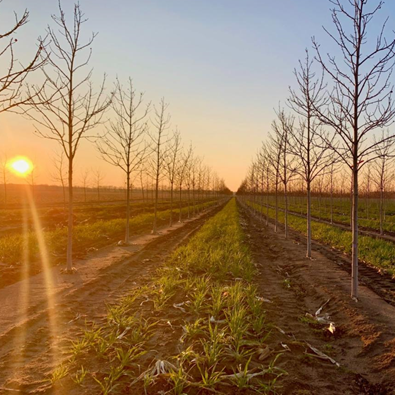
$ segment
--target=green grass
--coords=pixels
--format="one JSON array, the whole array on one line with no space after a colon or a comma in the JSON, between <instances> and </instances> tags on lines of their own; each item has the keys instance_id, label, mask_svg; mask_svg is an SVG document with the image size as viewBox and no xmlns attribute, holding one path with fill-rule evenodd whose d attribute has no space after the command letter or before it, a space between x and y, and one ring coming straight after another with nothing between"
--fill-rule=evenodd
<instances>
[{"instance_id":1,"label":"green grass","mask_svg":"<svg viewBox=\"0 0 395 395\"><path fill-rule=\"evenodd\" d=\"M104 245L121 237L125 231L125 219L122 218L107 220L100 220L96 222L79 225L74 226L73 245L75 251L90 247L96 247ZM0 261L10 264L22 263L25 239L26 238L28 247L29 261L35 261L39 259L40 253L35 231L30 231L24 236L20 234L6 237L0 238ZM55 257L64 257L67 246L67 228L63 227L55 230L43 231L44 239L50 256ZM132 235L137 234L151 226L155 215L152 213L140 214L130 219L130 231ZM158 211L158 221L163 224L170 219L170 210ZM215 200L198 205L199 209L207 208L215 203ZM184 216L187 214L188 209L185 207L181 209ZM179 212L178 209L174 209L172 214L176 217Z\"/></svg>"},{"instance_id":2,"label":"green grass","mask_svg":"<svg viewBox=\"0 0 395 395\"><path fill-rule=\"evenodd\" d=\"M232 199L223 210L205 224L191 239L188 244L177 249L158 270L151 283L132 292L118 302L108 307L107 323L86 330L83 342L74 342L71 347L70 358L66 365L71 378L80 378L79 373L84 365L84 383L109 394L116 386L118 392L127 389L130 385L143 387L147 393L155 393L160 389L170 394L201 393L241 388L262 394L273 394L278 385L277 381L285 372L274 365L279 356L273 355L264 366L259 359L259 349L263 347L270 333L263 302L259 297L257 288L251 282L255 274L255 268L240 225L235 199ZM173 335L171 340L167 337L166 348L158 346L158 335L164 328L158 324L174 321L176 314L183 333ZM263 372L258 375L248 375L252 364ZM127 357L129 349L133 349L132 358ZM155 387L159 379L161 383L160 388Z\"/></svg>"},{"instance_id":3,"label":"green grass","mask_svg":"<svg viewBox=\"0 0 395 395\"><path fill-rule=\"evenodd\" d=\"M367 200L360 196L358 213L360 226L378 231L380 227L379 216L379 200L375 198L371 198ZM347 197L333 197L333 221L349 226L350 225L351 203L349 196ZM330 198L325 196L321 198L314 196L312 199L311 212L312 216L323 220L330 221L331 217L330 210ZM395 203L387 197L385 200L385 216L383 226L384 231L395 232ZM288 205L289 210L302 215L306 215L306 197L296 196L290 195ZM278 207L284 209L284 202L283 195L279 194ZM268 198L269 205L274 206L275 202L274 196L270 195ZM266 196L263 196L263 202L266 203ZM258 201L262 198L257 197Z\"/></svg>"},{"instance_id":4,"label":"green grass","mask_svg":"<svg viewBox=\"0 0 395 395\"><path fill-rule=\"evenodd\" d=\"M359 259L370 265L382 270L383 269L392 275L395 275L395 249L393 243L367 236L359 236ZM352 235L350 231L346 231L334 226L314 221L311 222L312 231L312 238L316 240L324 243L351 256L352 248ZM288 223L290 227L306 236L306 220L292 214L288 214ZM266 214L266 208L261 209L256 203L248 202L248 204L257 210L263 210L263 213ZM278 211L278 218L280 223L284 223L284 212ZM275 209L269 209L269 218L275 218Z\"/></svg>"}]
</instances>

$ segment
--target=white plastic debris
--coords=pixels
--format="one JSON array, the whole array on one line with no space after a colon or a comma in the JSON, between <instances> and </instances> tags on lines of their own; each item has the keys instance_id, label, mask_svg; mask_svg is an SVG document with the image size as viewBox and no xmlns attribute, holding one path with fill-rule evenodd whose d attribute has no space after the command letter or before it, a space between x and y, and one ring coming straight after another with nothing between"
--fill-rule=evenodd
<instances>
[{"instance_id":1,"label":"white plastic debris","mask_svg":"<svg viewBox=\"0 0 395 395\"><path fill-rule=\"evenodd\" d=\"M272 301L266 298L258 296L256 296L256 299L263 302L269 303L273 303Z\"/></svg>"},{"instance_id":2,"label":"white plastic debris","mask_svg":"<svg viewBox=\"0 0 395 395\"><path fill-rule=\"evenodd\" d=\"M185 305L185 302L181 302L183 303L173 304L173 307L180 310L185 313L187 311L181 306Z\"/></svg>"},{"instance_id":3,"label":"white plastic debris","mask_svg":"<svg viewBox=\"0 0 395 395\"><path fill-rule=\"evenodd\" d=\"M332 333L333 335L336 329L335 326L333 322L331 322L328 328L328 331Z\"/></svg>"},{"instance_id":4,"label":"white plastic debris","mask_svg":"<svg viewBox=\"0 0 395 395\"><path fill-rule=\"evenodd\" d=\"M210 318L210 322L213 323L224 323L227 321L225 320L217 320L213 317L215 316L211 316Z\"/></svg>"},{"instance_id":5,"label":"white plastic debris","mask_svg":"<svg viewBox=\"0 0 395 395\"><path fill-rule=\"evenodd\" d=\"M308 343L306 341L307 346L316 354L315 356L321 359L328 360L333 364L335 364L338 368L341 365L332 358L322 352L316 348L312 346Z\"/></svg>"}]
</instances>

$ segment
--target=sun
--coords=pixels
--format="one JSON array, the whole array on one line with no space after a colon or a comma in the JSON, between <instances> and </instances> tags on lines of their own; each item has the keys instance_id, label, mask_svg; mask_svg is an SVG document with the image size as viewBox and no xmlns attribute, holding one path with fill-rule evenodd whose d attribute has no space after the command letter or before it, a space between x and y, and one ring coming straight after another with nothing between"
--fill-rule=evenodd
<instances>
[{"instance_id":1,"label":"sun","mask_svg":"<svg viewBox=\"0 0 395 395\"><path fill-rule=\"evenodd\" d=\"M17 175L22 177L26 176L31 173L33 169L33 165L31 161L27 158L23 157L13 158L9 163L8 166L13 173Z\"/></svg>"}]
</instances>

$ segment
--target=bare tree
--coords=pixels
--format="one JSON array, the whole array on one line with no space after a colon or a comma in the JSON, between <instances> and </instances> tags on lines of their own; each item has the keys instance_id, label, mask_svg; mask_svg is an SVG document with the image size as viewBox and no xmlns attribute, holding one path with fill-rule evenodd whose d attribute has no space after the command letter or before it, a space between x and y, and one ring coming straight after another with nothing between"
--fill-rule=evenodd
<instances>
[{"instance_id":1,"label":"bare tree","mask_svg":"<svg viewBox=\"0 0 395 395\"><path fill-rule=\"evenodd\" d=\"M294 123L294 118L286 114L284 110L279 110L277 113L278 121L273 121L273 128L275 135L273 142L281 142L279 147L280 158L278 175L283 185L284 199L284 226L285 238L288 238L288 183L294 178L296 173L295 169L297 168L295 159L298 159L294 155L289 155L290 137L293 133Z\"/></svg>"},{"instance_id":2,"label":"bare tree","mask_svg":"<svg viewBox=\"0 0 395 395\"><path fill-rule=\"evenodd\" d=\"M163 176L163 171L166 155L166 151L164 148L167 142L167 136L166 132L169 127L170 120L170 116L166 114L168 106L163 97L158 107L155 107L154 119L151 121L155 130L153 131L149 131L149 136L151 141L151 145L153 157L152 161L153 169L153 177L155 184L154 214L153 228L152 233L157 234L157 216L159 192L159 184L160 180Z\"/></svg>"},{"instance_id":3,"label":"bare tree","mask_svg":"<svg viewBox=\"0 0 395 395\"><path fill-rule=\"evenodd\" d=\"M15 55L15 50L18 40L14 37L24 25L28 22L29 13L26 9L20 18L15 12L15 20L10 28L0 34L0 56L1 62L4 67L5 73L2 77L0 74L0 113L7 111L13 111L22 106L30 105L32 99L37 95L24 89L27 77L33 72L42 67L45 61L45 56L41 56L44 47L42 42L39 38L38 47L32 59L25 65L20 64Z\"/></svg>"},{"instance_id":4,"label":"bare tree","mask_svg":"<svg viewBox=\"0 0 395 395\"><path fill-rule=\"evenodd\" d=\"M33 197L34 198L36 194L36 184L38 176L37 167L35 166L33 166L26 179L29 186L31 190L31 193Z\"/></svg>"},{"instance_id":5,"label":"bare tree","mask_svg":"<svg viewBox=\"0 0 395 395\"><path fill-rule=\"evenodd\" d=\"M384 140L378 139L373 142L370 136L375 129L381 128L390 124L394 118L395 112L392 96L393 88L390 82L395 54L395 39L387 40L384 35L386 25L385 21L373 45L369 39L368 33L375 15L383 7L383 1L377 1L375 6L371 0L349 0L348 5L344 6L340 0L329 0L333 4L332 17L336 33L333 34L326 30L343 55L341 63L333 56L328 55L328 59L324 59L318 44L313 38L313 44L316 51L316 57L331 80L330 86L334 88L329 94L326 108L320 109L315 109L321 121L332 128L334 132L341 142L340 147L332 147L352 172L352 263L351 296L356 299L358 295L358 179L359 171L363 165L375 157L375 148ZM393 139L395 135L389 135L386 140Z\"/></svg>"},{"instance_id":6,"label":"bare tree","mask_svg":"<svg viewBox=\"0 0 395 395\"><path fill-rule=\"evenodd\" d=\"M202 161L202 157L195 157L195 159L192 163L192 178L191 182L192 186L192 197L193 211L193 215L196 215L197 211L198 191L199 179L199 175Z\"/></svg>"},{"instance_id":7,"label":"bare tree","mask_svg":"<svg viewBox=\"0 0 395 395\"><path fill-rule=\"evenodd\" d=\"M314 108L319 109L325 103L324 92L323 74L319 79L313 69L313 62L310 58L307 49L304 62L299 61L299 70L294 69L297 85L297 92L290 87L290 98L287 100L289 105L300 117L299 127L291 128L289 150L291 154L295 155L300 163L296 170L306 184L307 196L307 246L306 257L311 258L311 185L315 178L323 172L330 166L333 156L330 146L322 135L324 131L320 129L320 123L314 112Z\"/></svg>"},{"instance_id":8,"label":"bare tree","mask_svg":"<svg viewBox=\"0 0 395 395\"><path fill-rule=\"evenodd\" d=\"M262 155L265 159L264 165L264 169L266 181L266 197L265 201L266 209L266 226L268 225L269 221L269 201L270 187L272 176L273 176L272 171L272 164L270 158L270 147L267 143L263 143L261 149Z\"/></svg>"},{"instance_id":9,"label":"bare tree","mask_svg":"<svg viewBox=\"0 0 395 395\"><path fill-rule=\"evenodd\" d=\"M141 187L142 197L144 210L145 212L145 197L144 182L143 178L144 174L144 169L141 167L139 171L140 187Z\"/></svg>"},{"instance_id":10,"label":"bare tree","mask_svg":"<svg viewBox=\"0 0 395 395\"><path fill-rule=\"evenodd\" d=\"M36 132L39 136L53 140L60 144L68 160L68 235L67 258L67 272L72 271L73 197L74 160L82 139L90 137L88 132L99 124L105 111L110 104L111 98L104 98L105 76L97 94L94 91L91 79L92 69L82 75L84 69L89 63L92 52L92 44L96 36L95 32L86 42L82 42L82 27L87 20L81 10L79 4L74 5L73 22L70 27L66 21L65 14L59 2L59 16L53 15L52 18L57 31L48 25L47 33L51 43L43 49L43 54L47 59L47 64L42 69L47 81L44 89L40 90L34 87L32 89L37 98L29 114L35 122Z\"/></svg>"},{"instance_id":11,"label":"bare tree","mask_svg":"<svg viewBox=\"0 0 395 395\"><path fill-rule=\"evenodd\" d=\"M104 179L105 178L101 170L101 169L98 168L93 171L94 184L97 192L97 200L100 201L100 194L102 186L102 182Z\"/></svg>"},{"instance_id":12,"label":"bare tree","mask_svg":"<svg viewBox=\"0 0 395 395\"><path fill-rule=\"evenodd\" d=\"M9 171L8 166L8 158L6 154L5 153L2 157L1 162L1 177L3 182L4 200L4 205L7 205L7 188Z\"/></svg>"},{"instance_id":13,"label":"bare tree","mask_svg":"<svg viewBox=\"0 0 395 395\"><path fill-rule=\"evenodd\" d=\"M18 108L30 105L33 98L37 95L30 92L26 89L26 81L29 75L41 67L45 62L45 58L41 56L43 48L43 42L39 38L37 50L31 59L26 65L22 65L16 58L15 49L19 40L15 36L26 23L28 23L29 13L26 9L20 18L15 12L15 19L9 28L0 33L0 59L4 71L0 75L0 113L8 111L16 112ZM5 156L2 161L2 176L4 192L4 203L7 204L7 178L8 174L7 163L7 159Z\"/></svg>"},{"instance_id":14,"label":"bare tree","mask_svg":"<svg viewBox=\"0 0 395 395\"><path fill-rule=\"evenodd\" d=\"M371 164L373 163L369 163L366 167L366 174L365 193L365 205L366 215L366 219L369 219L369 198L371 190L371 183L372 177Z\"/></svg>"},{"instance_id":15,"label":"bare tree","mask_svg":"<svg viewBox=\"0 0 395 395\"><path fill-rule=\"evenodd\" d=\"M272 121L272 132L269 136L269 145L270 149L268 158L274 170L275 178L274 182L275 186L275 220L274 231L277 232L278 230L278 196L279 188L281 180L281 172L284 149L284 131L277 121Z\"/></svg>"},{"instance_id":16,"label":"bare tree","mask_svg":"<svg viewBox=\"0 0 395 395\"><path fill-rule=\"evenodd\" d=\"M145 120L148 114L150 103L143 107L143 95L141 92L136 98L136 94L131 77L129 79L127 89L124 89L118 80L116 81L115 92L112 103L112 107L115 117L110 122L105 135L98 140L97 145L99 151L103 159L108 163L121 169L126 174L126 219L125 244L129 244L130 232L130 203L131 175L141 167L142 163L146 156L147 149L143 139L148 126Z\"/></svg>"},{"instance_id":17,"label":"bare tree","mask_svg":"<svg viewBox=\"0 0 395 395\"><path fill-rule=\"evenodd\" d=\"M378 157L372 164L372 180L376 185L379 190L379 211L380 235L383 235L384 231L384 194L388 186L389 182L390 172L392 171L394 163L392 159L394 156L394 140L385 138L389 136L389 132L385 133L383 131L380 137L381 143L376 146L376 153Z\"/></svg>"},{"instance_id":18,"label":"bare tree","mask_svg":"<svg viewBox=\"0 0 395 395\"><path fill-rule=\"evenodd\" d=\"M174 134L170 140L168 149L167 150L167 155L165 156L164 171L170 185L170 226L174 225L173 224L173 213L174 191L174 184L176 180L178 163L180 158L179 157L181 153L181 136L179 131L175 130Z\"/></svg>"},{"instance_id":19,"label":"bare tree","mask_svg":"<svg viewBox=\"0 0 395 395\"><path fill-rule=\"evenodd\" d=\"M66 209L66 199L67 177L67 170L65 167L65 162L64 151L62 150L61 152L57 154L53 160L54 170L55 168L55 173L51 174L54 181L60 183L62 187L63 199L64 208Z\"/></svg>"},{"instance_id":20,"label":"bare tree","mask_svg":"<svg viewBox=\"0 0 395 395\"><path fill-rule=\"evenodd\" d=\"M87 200L87 189L89 185L90 176L90 172L87 168L86 170L82 172L81 176L81 180L84 196L84 201L86 204Z\"/></svg>"},{"instance_id":21,"label":"bare tree","mask_svg":"<svg viewBox=\"0 0 395 395\"><path fill-rule=\"evenodd\" d=\"M330 191L330 223L333 224L333 204L334 184L335 180L334 178L336 174L338 171L338 166L337 168L335 164L336 162L335 161L331 161L329 168Z\"/></svg>"},{"instance_id":22,"label":"bare tree","mask_svg":"<svg viewBox=\"0 0 395 395\"><path fill-rule=\"evenodd\" d=\"M177 170L177 174L179 193L179 222L182 222L182 190L185 180L189 163L191 159L193 150L191 145L188 150L181 156Z\"/></svg>"},{"instance_id":23,"label":"bare tree","mask_svg":"<svg viewBox=\"0 0 395 395\"><path fill-rule=\"evenodd\" d=\"M191 213L191 191L193 183L193 169L195 165L195 158L192 146L191 145L192 152L186 168L185 182L186 184L187 190L188 210L187 216L189 220Z\"/></svg>"}]
</instances>

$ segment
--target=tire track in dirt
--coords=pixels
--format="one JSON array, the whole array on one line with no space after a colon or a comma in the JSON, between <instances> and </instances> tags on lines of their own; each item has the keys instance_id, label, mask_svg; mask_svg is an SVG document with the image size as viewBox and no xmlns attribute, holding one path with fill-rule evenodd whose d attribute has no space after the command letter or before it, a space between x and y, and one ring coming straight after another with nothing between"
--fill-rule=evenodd
<instances>
[{"instance_id":1,"label":"tire track in dirt","mask_svg":"<svg viewBox=\"0 0 395 395\"><path fill-rule=\"evenodd\" d=\"M57 326L55 334L50 332L50 316L53 312L46 310L32 317L23 325L12 330L0 340L0 394L7 389L19 391L23 393L32 393L48 386L43 380L65 357L65 354L70 347L70 343L85 327L85 322L97 321L105 319L106 313L106 304L114 302L135 288L149 282L157 269L171 252L186 241L211 217L221 210L225 205L221 204L194 220L186 223L182 226L153 240L131 256L113 264L100 271L98 277L86 286L63 295L55 307L57 314ZM51 358L51 354L59 356L55 361ZM22 339L19 343L16 339Z\"/></svg>"},{"instance_id":2,"label":"tire track in dirt","mask_svg":"<svg viewBox=\"0 0 395 395\"><path fill-rule=\"evenodd\" d=\"M362 285L360 302L356 303L349 298L350 278L333 260L317 251L313 251L313 260L306 259L304 245L292 239L285 240L282 234L275 233L247 210L240 206L243 225L259 274L256 279L262 295L273 302L267 304L267 319L286 333L282 334L275 326L269 341L270 347L276 351L284 350L281 343L285 344L292 350L280 356L277 364L289 373L281 382L284 387L279 391L284 394L334 394L392 394L395 382L395 349L394 345L395 329L395 309L366 287ZM320 325L313 320L306 320L306 313L313 313L329 299L331 299L324 309L336 326L335 334L331 335L327 329L328 325ZM330 356L340 364L339 368L327 361L318 359L305 354L313 354L306 342Z\"/></svg>"}]
</instances>

